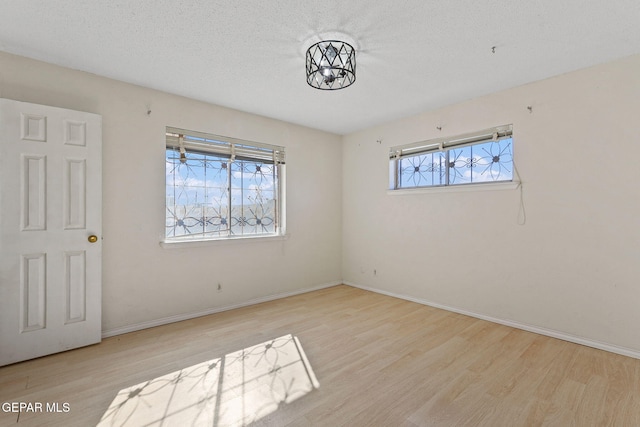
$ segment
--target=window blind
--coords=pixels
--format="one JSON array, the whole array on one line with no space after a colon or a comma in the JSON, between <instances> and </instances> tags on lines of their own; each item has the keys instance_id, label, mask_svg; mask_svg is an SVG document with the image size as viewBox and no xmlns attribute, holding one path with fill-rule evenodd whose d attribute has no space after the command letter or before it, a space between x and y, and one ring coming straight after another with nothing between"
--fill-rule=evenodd
<instances>
[{"instance_id":1,"label":"window blind","mask_svg":"<svg viewBox=\"0 0 640 427\"><path fill-rule=\"evenodd\" d=\"M452 137L440 138L404 145L391 147L389 154L390 159L401 159L405 157L414 156L439 151L443 151L449 148L466 146L485 141L505 139L512 136L512 125L504 125L475 132Z\"/></svg>"},{"instance_id":2,"label":"window blind","mask_svg":"<svg viewBox=\"0 0 640 427\"><path fill-rule=\"evenodd\" d=\"M231 159L261 161L265 163L276 164L285 164L285 151L284 147L262 143L241 140L233 138L185 130L177 128L166 127L166 146L178 150L182 147L189 152L196 152L200 154L210 154Z\"/></svg>"}]
</instances>

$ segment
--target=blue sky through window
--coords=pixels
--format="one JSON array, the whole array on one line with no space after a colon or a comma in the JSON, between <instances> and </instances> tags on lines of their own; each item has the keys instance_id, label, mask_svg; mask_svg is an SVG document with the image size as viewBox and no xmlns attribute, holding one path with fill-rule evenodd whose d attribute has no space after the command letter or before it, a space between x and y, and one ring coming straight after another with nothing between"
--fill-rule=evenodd
<instances>
[{"instance_id":1,"label":"blue sky through window","mask_svg":"<svg viewBox=\"0 0 640 427\"><path fill-rule=\"evenodd\" d=\"M512 137L466 146L401 158L398 162L398 188L408 188L504 181L513 181L513 168Z\"/></svg>"},{"instance_id":2,"label":"blue sky through window","mask_svg":"<svg viewBox=\"0 0 640 427\"><path fill-rule=\"evenodd\" d=\"M186 151L186 161L181 163L179 149L166 148L166 237L172 237L200 235L204 237L222 237L236 235L274 233L276 229L276 189L277 169L273 164L251 160L231 160L227 157Z\"/></svg>"}]
</instances>

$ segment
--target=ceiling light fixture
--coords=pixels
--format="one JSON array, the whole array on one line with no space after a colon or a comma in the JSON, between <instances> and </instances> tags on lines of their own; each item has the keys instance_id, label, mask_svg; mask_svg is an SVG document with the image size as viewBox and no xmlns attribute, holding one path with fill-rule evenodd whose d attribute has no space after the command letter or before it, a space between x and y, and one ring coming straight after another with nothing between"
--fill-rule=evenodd
<instances>
[{"instance_id":1,"label":"ceiling light fixture","mask_svg":"<svg viewBox=\"0 0 640 427\"><path fill-rule=\"evenodd\" d=\"M345 42L334 40L326 40L314 44L306 51L306 71L307 83L314 88L322 90L335 90L345 88L353 84L356 78L355 71L356 64L355 57L355 50L351 45Z\"/></svg>"}]
</instances>

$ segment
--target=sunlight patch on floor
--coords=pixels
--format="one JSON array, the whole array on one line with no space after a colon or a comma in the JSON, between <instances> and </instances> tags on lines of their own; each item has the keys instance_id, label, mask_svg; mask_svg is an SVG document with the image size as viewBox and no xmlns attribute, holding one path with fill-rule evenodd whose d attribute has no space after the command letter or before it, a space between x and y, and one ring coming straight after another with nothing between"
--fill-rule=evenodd
<instances>
[{"instance_id":1,"label":"sunlight patch on floor","mask_svg":"<svg viewBox=\"0 0 640 427\"><path fill-rule=\"evenodd\" d=\"M292 402L320 386L296 336L286 335L225 355L220 358L209 360L133 386L120 390L100 421L98 427L115 426L167 426L171 425L244 426L276 411L280 405Z\"/></svg>"}]
</instances>

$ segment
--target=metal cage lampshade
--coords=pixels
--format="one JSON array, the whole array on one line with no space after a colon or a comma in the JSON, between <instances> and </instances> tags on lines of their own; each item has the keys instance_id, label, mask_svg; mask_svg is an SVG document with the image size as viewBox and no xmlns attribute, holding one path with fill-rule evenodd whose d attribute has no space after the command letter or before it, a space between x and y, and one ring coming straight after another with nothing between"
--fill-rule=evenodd
<instances>
[{"instance_id":1,"label":"metal cage lampshade","mask_svg":"<svg viewBox=\"0 0 640 427\"><path fill-rule=\"evenodd\" d=\"M331 40L326 40L314 44L306 51L306 73L307 83L314 88L322 90L335 90L345 88L353 84L356 79L355 71L356 67L355 54L354 48L349 44L341 41Z\"/></svg>"}]
</instances>

